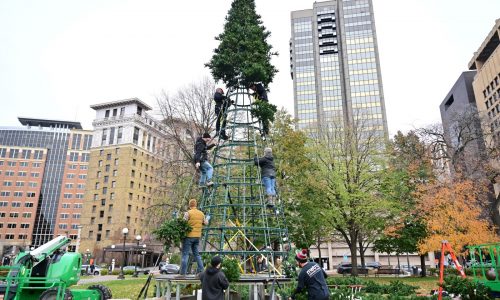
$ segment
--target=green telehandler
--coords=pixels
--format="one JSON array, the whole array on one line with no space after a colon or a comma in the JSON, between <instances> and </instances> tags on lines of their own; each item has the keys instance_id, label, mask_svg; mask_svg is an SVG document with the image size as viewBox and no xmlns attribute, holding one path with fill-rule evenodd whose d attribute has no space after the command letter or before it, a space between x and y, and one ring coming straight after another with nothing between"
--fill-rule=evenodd
<instances>
[{"instance_id":1,"label":"green telehandler","mask_svg":"<svg viewBox=\"0 0 500 300\"><path fill-rule=\"evenodd\" d=\"M10 266L4 266L0 267L0 300L106 300L112 298L111 291L106 287L102 285L93 285L85 289L71 289L67 288L78 283L80 277L82 261L81 253L66 252L66 246L70 243L70 239L64 236L60 236L29 252L20 252L16 257L14 263Z\"/></svg>"}]
</instances>

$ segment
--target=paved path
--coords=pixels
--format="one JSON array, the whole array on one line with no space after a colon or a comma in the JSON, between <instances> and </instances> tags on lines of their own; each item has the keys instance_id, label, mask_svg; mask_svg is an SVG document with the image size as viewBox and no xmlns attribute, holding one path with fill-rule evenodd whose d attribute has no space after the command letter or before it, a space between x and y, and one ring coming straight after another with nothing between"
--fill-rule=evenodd
<instances>
[{"instance_id":1,"label":"paved path","mask_svg":"<svg viewBox=\"0 0 500 300\"><path fill-rule=\"evenodd\" d=\"M78 284L81 285L81 284L98 283L110 281L117 280L118 275L107 275L103 276L97 276L90 278L83 279L79 280ZM126 275L125 280L136 279L138 278L133 278L129 276L127 276Z\"/></svg>"}]
</instances>

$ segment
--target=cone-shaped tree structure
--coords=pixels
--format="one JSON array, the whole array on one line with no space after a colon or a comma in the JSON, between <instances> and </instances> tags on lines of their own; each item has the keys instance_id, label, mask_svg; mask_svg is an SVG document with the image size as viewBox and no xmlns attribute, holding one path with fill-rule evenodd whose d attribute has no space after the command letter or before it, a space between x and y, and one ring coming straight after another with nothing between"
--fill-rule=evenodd
<instances>
[{"instance_id":1,"label":"cone-shaped tree structure","mask_svg":"<svg viewBox=\"0 0 500 300\"><path fill-rule=\"evenodd\" d=\"M254 156L263 156L263 147L260 135L261 127L258 120L252 117L251 112L252 103L254 99L245 87L238 89L229 90L228 97L235 103L228 110L226 132L230 138L226 141L220 140L213 154L214 180L214 186L208 189L204 188L200 209L211 217L208 225L204 227L202 239L202 253L216 254L228 257L235 257L239 259L242 272L248 274L263 270L257 266L262 260L267 267L265 275L281 276L280 261L284 260L290 247L283 209L280 198L276 197L273 206L268 205L262 184L260 168L254 164Z\"/></svg>"},{"instance_id":2,"label":"cone-shaped tree structure","mask_svg":"<svg viewBox=\"0 0 500 300\"><path fill-rule=\"evenodd\" d=\"M259 15L256 13L254 0L234 0L228 13L224 27L224 31L216 39L220 41L219 45L215 50L210 62L206 64L210 69L215 80L221 80L225 83L227 87L237 88L239 84L247 87L249 83L256 82L261 82L267 87L272 81L277 70L271 63L271 57L277 54L272 52L272 46L266 42L270 34L263 25Z\"/></svg>"}]
</instances>

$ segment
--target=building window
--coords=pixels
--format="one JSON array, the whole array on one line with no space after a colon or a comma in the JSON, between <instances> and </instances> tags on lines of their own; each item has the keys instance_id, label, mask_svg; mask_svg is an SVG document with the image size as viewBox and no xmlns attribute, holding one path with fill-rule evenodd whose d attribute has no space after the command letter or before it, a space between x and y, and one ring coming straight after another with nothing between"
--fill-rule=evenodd
<instances>
[{"instance_id":1,"label":"building window","mask_svg":"<svg viewBox=\"0 0 500 300\"><path fill-rule=\"evenodd\" d=\"M117 144L121 143L122 142L123 132L123 126L119 126L117 132Z\"/></svg>"},{"instance_id":2,"label":"building window","mask_svg":"<svg viewBox=\"0 0 500 300\"><path fill-rule=\"evenodd\" d=\"M35 196L35 192L27 192L26 194L28 198L34 198Z\"/></svg>"},{"instance_id":3,"label":"building window","mask_svg":"<svg viewBox=\"0 0 500 300\"><path fill-rule=\"evenodd\" d=\"M9 158L18 158L19 154L19 149L10 149L9 156Z\"/></svg>"},{"instance_id":4,"label":"building window","mask_svg":"<svg viewBox=\"0 0 500 300\"><path fill-rule=\"evenodd\" d=\"M11 181L4 181L3 184L3 186L12 186L13 182Z\"/></svg>"},{"instance_id":5,"label":"building window","mask_svg":"<svg viewBox=\"0 0 500 300\"><path fill-rule=\"evenodd\" d=\"M101 206L105 206L106 203L106 199L101 199Z\"/></svg>"},{"instance_id":6,"label":"building window","mask_svg":"<svg viewBox=\"0 0 500 300\"><path fill-rule=\"evenodd\" d=\"M130 188L134 188L134 181L130 181Z\"/></svg>"},{"instance_id":7,"label":"building window","mask_svg":"<svg viewBox=\"0 0 500 300\"><path fill-rule=\"evenodd\" d=\"M32 163L32 167L35 168L39 168L41 165L41 163L37 162L36 163Z\"/></svg>"},{"instance_id":8,"label":"building window","mask_svg":"<svg viewBox=\"0 0 500 300\"><path fill-rule=\"evenodd\" d=\"M106 144L107 136L107 130L105 127L102 131L101 146L104 146Z\"/></svg>"},{"instance_id":9,"label":"building window","mask_svg":"<svg viewBox=\"0 0 500 300\"><path fill-rule=\"evenodd\" d=\"M105 113L105 118L109 118L110 114L110 110L106 110Z\"/></svg>"},{"instance_id":10,"label":"building window","mask_svg":"<svg viewBox=\"0 0 500 300\"><path fill-rule=\"evenodd\" d=\"M113 170L113 176L116 177L117 175L117 170Z\"/></svg>"},{"instance_id":11,"label":"building window","mask_svg":"<svg viewBox=\"0 0 500 300\"><path fill-rule=\"evenodd\" d=\"M133 143L137 145L138 143L139 134L140 130L138 127L134 127L133 139Z\"/></svg>"},{"instance_id":12,"label":"building window","mask_svg":"<svg viewBox=\"0 0 500 300\"><path fill-rule=\"evenodd\" d=\"M26 202L25 205L25 207L33 207L34 205L34 203L32 202Z\"/></svg>"},{"instance_id":13,"label":"building window","mask_svg":"<svg viewBox=\"0 0 500 300\"><path fill-rule=\"evenodd\" d=\"M93 231L89 231L89 238L93 238L94 234L94 232Z\"/></svg>"},{"instance_id":14,"label":"building window","mask_svg":"<svg viewBox=\"0 0 500 300\"><path fill-rule=\"evenodd\" d=\"M20 228L25 229L29 228L30 224L28 223L21 223Z\"/></svg>"},{"instance_id":15,"label":"building window","mask_svg":"<svg viewBox=\"0 0 500 300\"><path fill-rule=\"evenodd\" d=\"M63 214L60 214L60 218L63 219L68 219L69 218L69 214L65 213L61 213Z\"/></svg>"},{"instance_id":16,"label":"building window","mask_svg":"<svg viewBox=\"0 0 500 300\"><path fill-rule=\"evenodd\" d=\"M118 166L119 163L119 159L118 158L114 160L114 166Z\"/></svg>"},{"instance_id":17,"label":"building window","mask_svg":"<svg viewBox=\"0 0 500 300\"><path fill-rule=\"evenodd\" d=\"M23 196L23 192L17 191L16 190L13 194L14 197L22 197Z\"/></svg>"},{"instance_id":18,"label":"building window","mask_svg":"<svg viewBox=\"0 0 500 300\"><path fill-rule=\"evenodd\" d=\"M125 115L125 107L121 107L120 110L120 115L121 117Z\"/></svg>"},{"instance_id":19,"label":"building window","mask_svg":"<svg viewBox=\"0 0 500 300\"><path fill-rule=\"evenodd\" d=\"M112 224L112 218L110 215L107 219L107 224Z\"/></svg>"},{"instance_id":20,"label":"building window","mask_svg":"<svg viewBox=\"0 0 500 300\"><path fill-rule=\"evenodd\" d=\"M110 165L109 164L105 166L105 171L108 172L110 171Z\"/></svg>"},{"instance_id":21,"label":"building window","mask_svg":"<svg viewBox=\"0 0 500 300\"><path fill-rule=\"evenodd\" d=\"M113 192L111 193L110 194L110 200L115 200L115 193Z\"/></svg>"},{"instance_id":22,"label":"building window","mask_svg":"<svg viewBox=\"0 0 500 300\"><path fill-rule=\"evenodd\" d=\"M35 150L34 152L34 156L33 158L37 160L39 160L43 159L43 151L41 150Z\"/></svg>"},{"instance_id":23,"label":"building window","mask_svg":"<svg viewBox=\"0 0 500 300\"><path fill-rule=\"evenodd\" d=\"M109 238L110 236L110 230L106 230L105 235L106 238Z\"/></svg>"},{"instance_id":24,"label":"building window","mask_svg":"<svg viewBox=\"0 0 500 300\"><path fill-rule=\"evenodd\" d=\"M104 217L104 212L102 209L99 214L99 217L102 218Z\"/></svg>"},{"instance_id":25,"label":"building window","mask_svg":"<svg viewBox=\"0 0 500 300\"><path fill-rule=\"evenodd\" d=\"M102 192L103 195L107 194L107 187L103 187Z\"/></svg>"},{"instance_id":26,"label":"building window","mask_svg":"<svg viewBox=\"0 0 500 300\"><path fill-rule=\"evenodd\" d=\"M114 142L115 129L113 126L111 129L110 127L110 132L109 145L112 145Z\"/></svg>"},{"instance_id":27,"label":"building window","mask_svg":"<svg viewBox=\"0 0 500 300\"><path fill-rule=\"evenodd\" d=\"M81 160L81 162L89 162L90 158L90 154L88 153L82 153ZM83 166L81 166L80 168L81 170Z\"/></svg>"},{"instance_id":28,"label":"building window","mask_svg":"<svg viewBox=\"0 0 500 300\"><path fill-rule=\"evenodd\" d=\"M109 180L109 176L104 176L104 183L108 183Z\"/></svg>"},{"instance_id":29,"label":"building window","mask_svg":"<svg viewBox=\"0 0 500 300\"><path fill-rule=\"evenodd\" d=\"M78 161L78 159L79 153L77 152L70 152L70 155L69 160L74 162Z\"/></svg>"}]
</instances>

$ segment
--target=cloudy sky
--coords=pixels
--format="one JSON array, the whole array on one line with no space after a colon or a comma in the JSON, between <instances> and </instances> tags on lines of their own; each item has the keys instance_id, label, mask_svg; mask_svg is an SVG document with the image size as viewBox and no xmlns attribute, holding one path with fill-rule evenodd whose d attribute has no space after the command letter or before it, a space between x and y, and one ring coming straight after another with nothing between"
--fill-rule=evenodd
<instances>
[{"instance_id":1,"label":"cloudy sky","mask_svg":"<svg viewBox=\"0 0 500 300\"><path fill-rule=\"evenodd\" d=\"M82 122L83 126L90 129L94 113L88 105L136 96L155 107L155 97L163 90L171 93L209 74L204 65L210 58L216 45L214 37L222 31L224 18L230 6L231 0L194 0L188 1L152 0L0 0L0 126L18 126L17 116L73 120ZM467 70L467 64L493 26L496 18L500 18L500 0L374 0L375 15L389 128L391 135L398 130L407 130L439 121L439 105L462 71ZM312 0L256 0L257 9L265 25L272 33L270 42L281 55L273 61L280 71L271 86L270 101L293 111L293 90L289 70L290 11L312 8Z\"/></svg>"}]
</instances>

